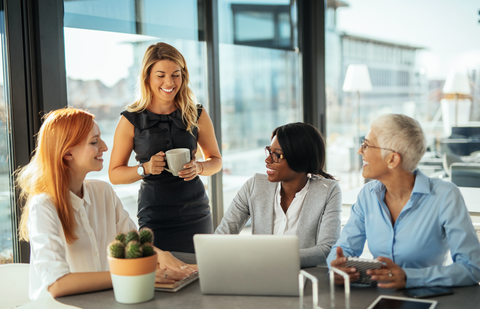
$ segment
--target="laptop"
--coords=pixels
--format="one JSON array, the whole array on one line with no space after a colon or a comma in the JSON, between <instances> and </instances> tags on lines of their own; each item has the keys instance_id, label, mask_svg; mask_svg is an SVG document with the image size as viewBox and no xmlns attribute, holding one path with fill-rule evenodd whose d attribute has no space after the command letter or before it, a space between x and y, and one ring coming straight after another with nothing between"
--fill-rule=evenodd
<instances>
[{"instance_id":1,"label":"laptop","mask_svg":"<svg viewBox=\"0 0 480 309\"><path fill-rule=\"evenodd\" d=\"M300 263L298 239L295 235L282 236L274 235L229 235L195 234L194 242L201 292L207 294L264 295L289 296L299 296L299 279Z\"/></svg>"}]
</instances>

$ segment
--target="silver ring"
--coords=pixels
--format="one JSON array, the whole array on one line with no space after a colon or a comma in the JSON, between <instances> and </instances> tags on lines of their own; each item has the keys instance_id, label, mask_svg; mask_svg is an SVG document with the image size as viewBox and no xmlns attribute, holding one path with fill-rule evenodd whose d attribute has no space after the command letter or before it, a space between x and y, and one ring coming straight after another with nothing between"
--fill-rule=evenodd
<instances>
[{"instance_id":1,"label":"silver ring","mask_svg":"<svg viewBox=\"0 0 480 309\"><path fill-rule=\"evenodd\" d=\"M182 269L182 270L188 267L185 265L181 266L180 269Z\"/></svg>"},{"instance_id":2,"label":"silver ring","mask_svg":"<svg viewBox=\"0 0 480 309\"><path fill-rule=\"evenodd\" d=\"M167 279L168 274L165 274L164 279Z\"/></svg>"},{"instance_id":3,"label":"silver ring","mask_svg":"<svg viewBox=\"0 0 480 309\"><path fill-rule=\"evenodd\" d=\"M390 277L394 276L393 275L390 269L388 271L388 276Z\"/></svg>"}]
</instances>

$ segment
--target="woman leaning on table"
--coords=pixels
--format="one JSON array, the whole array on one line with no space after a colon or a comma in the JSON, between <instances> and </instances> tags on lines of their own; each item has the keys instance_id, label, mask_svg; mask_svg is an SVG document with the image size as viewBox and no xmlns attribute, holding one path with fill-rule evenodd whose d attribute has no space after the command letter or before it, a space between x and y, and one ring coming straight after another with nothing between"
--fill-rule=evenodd
<instances>
[{"instance_id":1,"label":"woman leaning on table","mask_svg":"<svg viewBox=\"0 0 480 309\"><path fill-rule=\"evenodd\" d=\"M276 128L273 132L270 146L266 146L266 174L257 174L244 184L235 197L215 233L220 234L238 234L243 228L247 221L251 217L253 234L297 235L299 240L301 267L310 267L318 265L325 265L327 255L340 234L341 192L338 182L329 174L323 170L325 163L325 144L319 131L311 125L303 123L292 123Z\"/></svg>"},{"instance_id":2,"label":"woman leaning on table","mask_svg":"<svg viewBox=\"0 0 480 309\"><path fill-rule=\"evenodd\" d=\"M107 244L114 240L117 233L124 233L136 228L110 185L100 180L85 180L86 175L93 171L100 171L103 167L103 154L107 149L93 115L84 111L72 108L68 108L49 112L39 131L35 153L28 165L18 171L18 184L26 201L19 228L20 239L30 242L30 264L29 297L34 300L48 296L48 292L55 297L101 290L111 288L112 284L107 258ZM169 283L182 279L195 269L176 259L170 253L155 249L158 255L159 268L156 275L156 282Z\"/></svg>"},{"instance_id":3,"label":"woman leaning on table","mask_svg":"<svg viewBox=\"0 0 480 309\"><path fill-rule=\"evenodd\" d=\"M416 167L425 152L426 146L424 134L418 122L404 115L388 114L379 117L372 122L371 127L358 153L363 156L363 177L375 180L366 184L358 195L357 202L352 206L350 218L343 230L339 240L333 248L327 260L329 266L338 268L348 273L352 282L360 277L354 268L345 268L345 256L361 256L366 239L369 249L373 256L385 264L381 269L368 271L373 280L379 281L378 286L384 288L407 288L421 286L457 286L477 284L480 280L480 245L462 196L459 190L454 184L438 179L430 179ZM446 265L449 250L453 261L451 265ZM336 283L343 283L343 279L336 274Z\"/></svg>"},{"instance_id":4,"label":"woman leaning on table","mask_svg":"<svg viewBox=\"0 0 480 309\"><path fill-rule=\"evenodd\" d=\"M194 96L188 85L189 75L185 59L177 49L165 43L158 43L148 47L142 62L139 86L139 99L124 110L116 129L109 169L109 179L114 184L128 184L141 180L138 201L138 213L139 227L150 227L155 233L155 245L163 250L185 252L194 252L193 235L197 233L213 233L213 225L208 200L204 186L198 175L210 176L220 171L222 163L212 123L207 113L202 106L194 104ZM177 148L189 148L192 160L179 173L178 177L165 170L165 151ZM128 166L128 160L133 150L138 164L134 166ZM205 160L200 162L195 160L198 143Z\"/></svg>"}]
</instances>

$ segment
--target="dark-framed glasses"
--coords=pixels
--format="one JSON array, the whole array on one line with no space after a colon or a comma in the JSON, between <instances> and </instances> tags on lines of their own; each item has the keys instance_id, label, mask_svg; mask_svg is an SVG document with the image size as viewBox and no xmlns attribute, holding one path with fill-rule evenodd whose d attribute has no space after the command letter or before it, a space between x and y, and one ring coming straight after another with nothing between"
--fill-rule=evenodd
<instances>
[{"instance_id":1,"label":"dark-framed glasses","mask_svg":"<svg viewBox=\"0 0 480 309\"><path fill-rule=\"evenodd\" d=\"M270 146L266 146L265 149L265 153L266 157L270 156L273 161L273 162L278 163L283 159L286 157L282 154L281 154L274 152L271 151L271 147Z\"/></svg>"},{"instance_id":2,"label":"dark-framed glasses","mask_svg":"<svg viewBox=\"0 0 480 309\"><path fill-rule=\"evenodd\" d=\"M387 150L391 151L395 153L399 153L396 151L391 149L385 148L369 145L367 144L368 140L364 139L361 144L361 152L364 153L366 149L370 147L371 148L375 148L380 149Z\"/></svg>"}]
</instances>

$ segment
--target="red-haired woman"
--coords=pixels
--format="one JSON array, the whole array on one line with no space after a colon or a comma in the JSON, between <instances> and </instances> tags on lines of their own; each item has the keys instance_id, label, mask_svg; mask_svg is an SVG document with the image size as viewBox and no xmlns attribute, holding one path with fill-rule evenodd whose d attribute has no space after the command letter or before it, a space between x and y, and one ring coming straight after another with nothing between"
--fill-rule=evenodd
<instances>
[{"instance_id":1,"label":"red-haired woman","mask_svg":"<svg viewBox=\"0 0 480 309\"><path fill-rule=\"evenodd\" d=\"M38 135L36 152L30 163L19 171L18 184L22 190L22 196L27 200L20 224L20 238L30 242L31 251L30 260L30 297L33 301L50 293L55 297L112 288L112 284L106 256L106 248L119 232L126 232L136 227L110 185L99 180L85 180L86 174L92 171L100 171L103 166L103 154L107 149L93 115L84 111L72 108L67 108L51 112L47 115ZM163 282L181 279L193 270L167 252L156 249L159 257L160 269L157 273L157 282Z\"/></svg>"}]
</instances>

